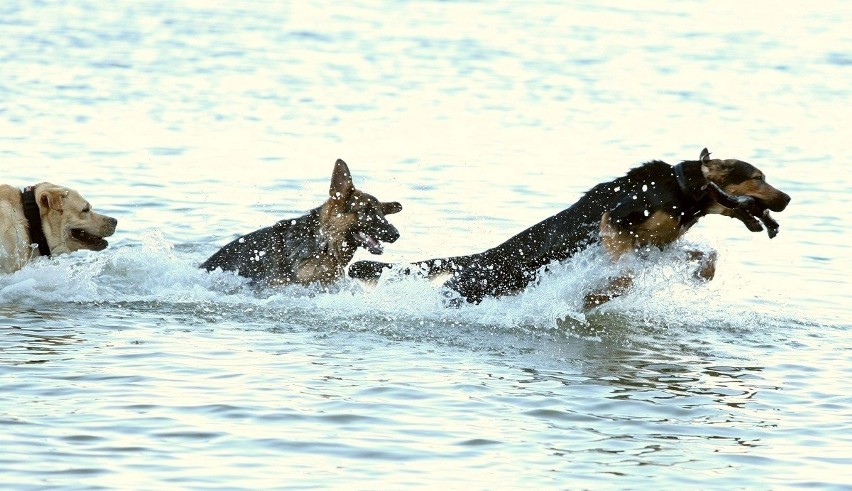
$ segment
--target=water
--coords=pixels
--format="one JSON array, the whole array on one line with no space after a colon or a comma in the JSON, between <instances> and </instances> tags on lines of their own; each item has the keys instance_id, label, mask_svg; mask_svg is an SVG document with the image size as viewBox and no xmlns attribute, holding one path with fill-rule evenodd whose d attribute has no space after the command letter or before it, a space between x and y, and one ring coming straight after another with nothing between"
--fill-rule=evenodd
<instances>
[{"instance_id":1,"label":"water","mask_svg":"<svg viewBox=\"0 0 852 491\"><path fill-rule=\"evenodd\" d=\"M109 249L40 261L0 280L0 478L6 488L432 488L843 488L852 485L852 415L849 230L852 179L847 171L852 11L846 1L813 2L795 9L774 3L656 2L388 2L291 4L284 2L12 2L0 5L0 152L4 183L20 186L47 180L77 188L100 211L120 220ZM196 264L238 235L321 204L335 158L347 159L360 188L405 207L392 221L403 233L383 257L404 260L479 251L570 205L588 188L648 159L694 159L705 145L717 156L742 158L759 166L794 201L778 218L782 233L772 241L727 218L706 217L685 239L720 252L717 280L696 285L682 266L653 257L631 294L589 313L579 308L583 290L612 269L592 251L555 270L522 295L454 310L442 308L440 291L417 278L387 278L374 289L347 282L326 293L294 288L256 292L231 275L198 271Z\"/></svg>"}]
</instances>

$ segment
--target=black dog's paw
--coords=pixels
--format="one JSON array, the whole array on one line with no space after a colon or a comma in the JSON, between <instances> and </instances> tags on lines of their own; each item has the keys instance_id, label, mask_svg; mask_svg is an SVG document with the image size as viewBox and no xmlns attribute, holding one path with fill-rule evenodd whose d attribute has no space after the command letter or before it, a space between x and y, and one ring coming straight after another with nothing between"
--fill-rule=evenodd
<instances>
[{"instance_id":1,"label":"black dog's paw","mask_svg":"<svg viewBox=\"0 0 852 491\"><path fill-rule=\"evenodd\" d=\"M374 281L378 280L384 270L390 268L390 264L374 261L358 261L350 266L348 270L348 276L351 278L366 281Z\"/></svg>"},{"instance_id":2,"label":"black dog's paw","mask_svg":"<svg viewBox=\"0 0 852 491\"><path fill-rule=\"evenodd\" d=\"M442 292L443 300L443 305L445 308L460 309L465 302L465 299L460 296L458 292L448 288L444 288Z\"/></svg>"}]
</instances>

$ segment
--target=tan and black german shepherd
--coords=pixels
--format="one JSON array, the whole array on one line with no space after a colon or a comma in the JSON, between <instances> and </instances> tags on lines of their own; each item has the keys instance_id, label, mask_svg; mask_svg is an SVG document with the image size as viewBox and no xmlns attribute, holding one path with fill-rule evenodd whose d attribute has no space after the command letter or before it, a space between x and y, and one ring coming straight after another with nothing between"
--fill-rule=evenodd
<instances>
[{"instance_id":1,"label":"tan and black german shepherd","mask_svg":"<svg viewBox=\"0 0 852 491\"><path fill-rule=\"evenodd\" d=\"M397 229L387 221L386 216L401 211L402 207L399 202L381 202L373 196L355 188L347 164L338 158L334 166L329 192L330 197L323 205L298 218L282 220L273 225L238 238L223 247L199 266L211 272L218 268L236 273L264 286L271 286L294 283L301 284L329 284L343 276L344 267L351 261L358 247L363 247L373 254L382 254L381 242L394 242L400 237Z\"/></svg>"},{"instance_id":2,"label":"tan and black german shepherd","mask_svg":"<svg viewBox=\"0 0 852 491\"><path fill-rule=\"evenodd\" d=\"M614 261L627 253L649 246L664 247L679 238L705 214L720 214L739 219L753 232L762 231L765 224L770 238L777 234L779 226L769 215L769 210L780 212L789 204L790 197L767 183L763 172L747 162L734 159L712 159L705 147L698 160L686 161L673 166L661 161L652 161L629 171L626 175L593 187L574 205L521 232L500 245L477 254L419 261L411 264L432 278L451 273L445 285L469 302L478 303L484 298L515 294L535 280L542 268L554 261L562 261L595 244L601 244ZM602 291L589 294L584 301L590 308L623 293L631 285L631 276L616 279ZM349 277L375 281L390 264L371 261L358 261L349 268ZM688 259L697 262L696 275L710 280L715 272L716 254L690 251Z\"/></svg>"}]
</instances>

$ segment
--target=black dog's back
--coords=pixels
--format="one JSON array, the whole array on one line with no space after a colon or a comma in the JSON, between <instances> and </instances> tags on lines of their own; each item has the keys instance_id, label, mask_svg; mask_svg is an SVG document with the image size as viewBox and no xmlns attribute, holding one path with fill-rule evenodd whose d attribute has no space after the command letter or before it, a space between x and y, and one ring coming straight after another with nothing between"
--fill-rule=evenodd
<instances>
[{"instance_id":1,"label":"black dog's back","mask_svg":"<svg viewBox=\"0 0 852 491\"><path fill-rule=\"evenodd\" d=\"M597 239L599 221L614 193L614 183L603 183L590 190L575 204L519 233L497 246L481 253L463 257L466 264L445 285L456 291L469 302L478 303L487 296L501 296L519 292L535 279L539 270L549 263L566 259L588 246Z\"/></svg>"},{"instance_id":2,"label":"black dog's back","mask_svg":"<svg viewBox=\"0 0 852 491\"><path fill-rule=\"evenodd\" d=\"M427 260L414 263L416 267L423 268L426 275L431 276L443 273L453 273L452 277L447 281L446 286L456 291L469 302L477 303L487 296L500 296L520 291L533 281L539 269L553 261L563 260L583 249L596 240L600 217L607 209L618 185L613 183L602 183L589 191L574 205L513 236L498 246L476 254ZM373 261L358 261L349 268L349 277L365 280L376 280L390 264Z\"/></svg>"}]
</instances>

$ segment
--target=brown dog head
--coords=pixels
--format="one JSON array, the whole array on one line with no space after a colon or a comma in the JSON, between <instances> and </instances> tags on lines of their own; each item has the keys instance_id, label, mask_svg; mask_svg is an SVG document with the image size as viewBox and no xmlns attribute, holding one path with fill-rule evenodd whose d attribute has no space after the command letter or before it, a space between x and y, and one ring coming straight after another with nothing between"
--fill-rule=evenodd
<instances>
[{"instance_id":1,"label":"brown dog head","mask_svg":"<svg viewBox=\"0 0 852 491\"><path fill-rule=\"evenodd\" d=\"M335 164L329 190L330 198L327 203L322 226L329 231L329 241L333 249L337 249L339 254L351 257L357 247L363 247L373 254L383 253L381 242L394 243L399 237L399 231L386 219L386 215L397 213L403 209L399 202L382 202L373 196L355 188L348 166L343 160L338 159Z\"/></svg>"},{"instance_id":2,"label":"brown dog head","mask_svg":"<svg viewBox=\"0 0 852 491\"><path fill-rule=\"evenodd\" d=\"M42 226L51 254L60 254L83 249L99 251L107 247L108 243L104 238L114 234L118 220L94 212L89 202L73 189L45 182L35 186L35 195L41 216Z\"/></svg>"},{"instance_id":3,"label":"brown dog head","mask_svg":"<svg viewBox=\"0 0 852 491\"><path fill-rule=\"evenodd\" d=\"M777 233L778 224L769 215L769 211L780 212L784 210L791 200L790 196L769 184L763 172L752 164L736 159L712 159L706 148L701 151L700 159L702 172L713 188L721 191L714 194L714 202L706 211L740 219L751 231L762 231L761 222L767 226L771 238Z\"/></svg>"}]
</instances>

